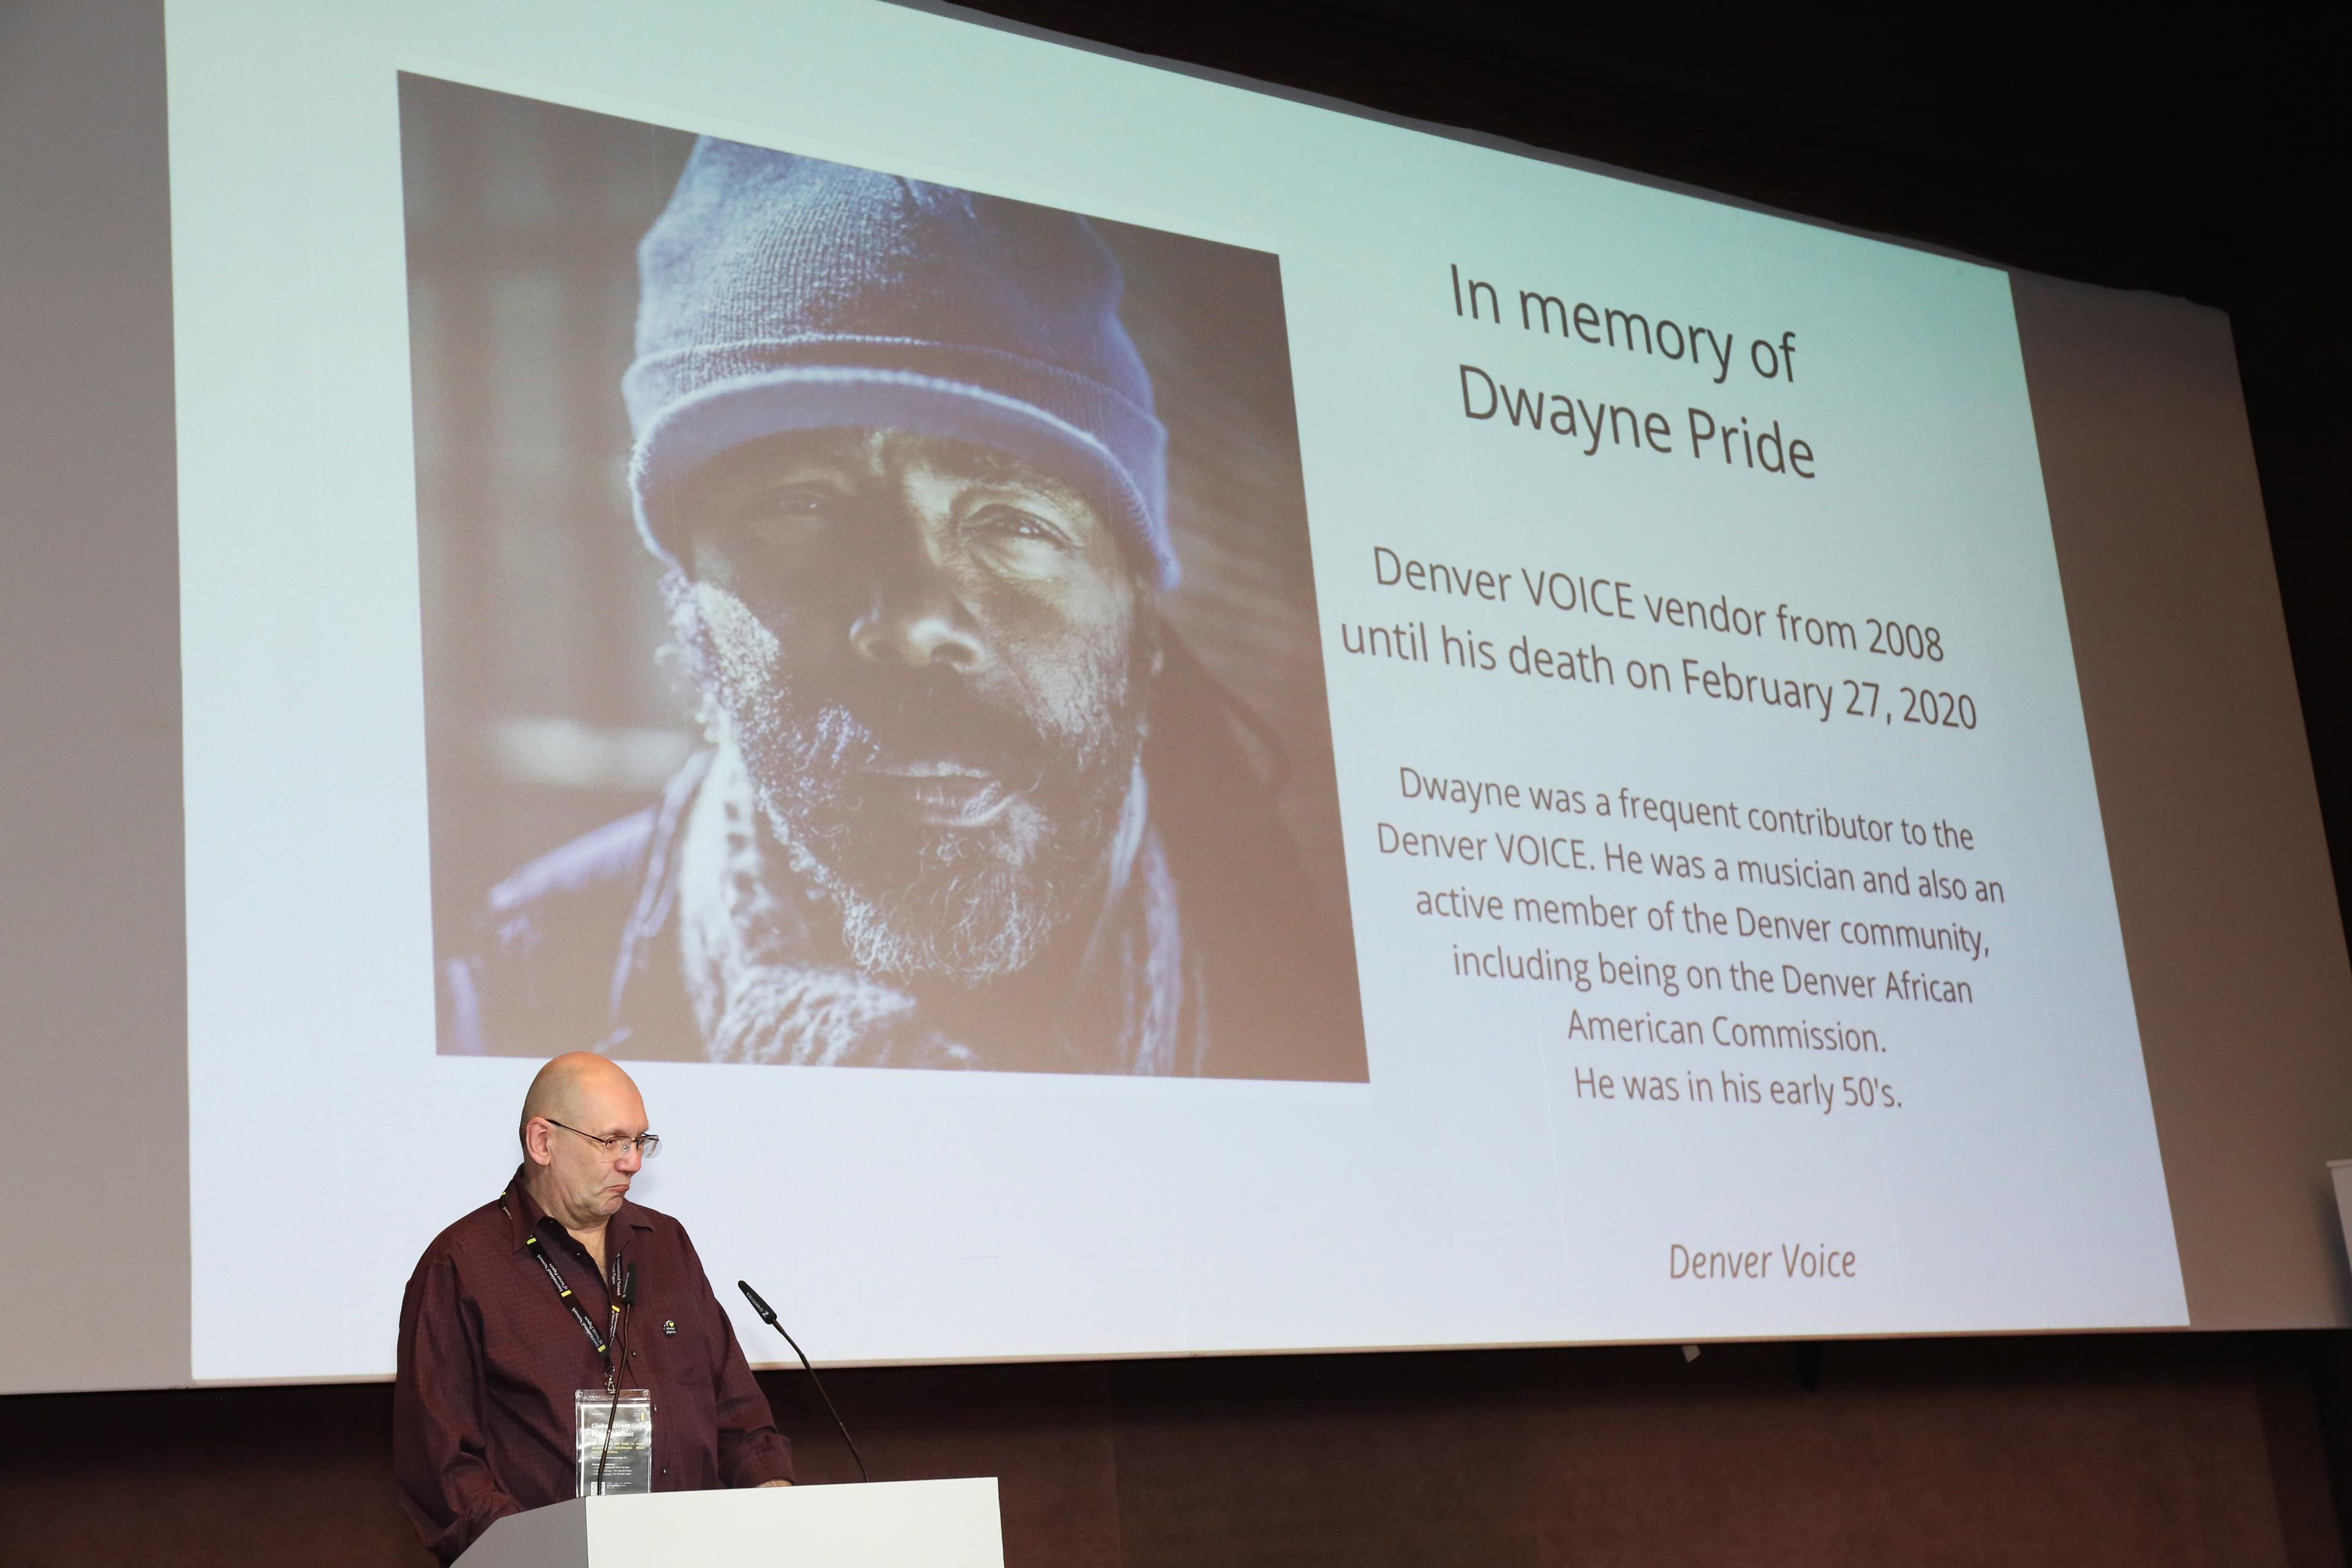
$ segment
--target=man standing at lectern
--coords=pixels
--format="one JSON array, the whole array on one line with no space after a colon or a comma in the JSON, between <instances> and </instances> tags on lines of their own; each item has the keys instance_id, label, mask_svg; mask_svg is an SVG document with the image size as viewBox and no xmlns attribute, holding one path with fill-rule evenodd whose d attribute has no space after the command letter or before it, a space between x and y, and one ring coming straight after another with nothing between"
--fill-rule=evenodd
<instances>
[{"instance_id":1,"label":"man standing at lectern","mask_svg":"<svg viewBox=\"0 0 2352 1568\"><path fill-rule=\"evenodd\" d=\"M529 1087L520 1129L525 1160L499 1198L449 1226L425 1250L406 1288L400 1321L394 1415L394 1461L402 1504L430 1550L446 1563L503 1516L575 1496L575 1391L617 1385L652 1391L654 1490L790 1485L791 1453L680 1225L628 1199L631 1182L657 1146L635 1084L615 1063L577 1052L550 1060Z\"/></svg>"}]
</instances>

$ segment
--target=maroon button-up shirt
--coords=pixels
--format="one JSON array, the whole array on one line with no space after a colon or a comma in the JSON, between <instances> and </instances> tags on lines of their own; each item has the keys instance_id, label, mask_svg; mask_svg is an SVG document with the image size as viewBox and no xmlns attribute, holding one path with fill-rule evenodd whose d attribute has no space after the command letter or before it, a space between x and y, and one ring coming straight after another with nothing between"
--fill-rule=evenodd
<instances>
[{"instance_id":1,"label":"maroon button-up shirt","mask_svg":"<svg viewBox=\"0 0 2352 1568\"><path fill-rule=\"evenodd\" d=\"M611 1324L609 1284L583 1247L526 1194L520 1168L504 1195L448 1226L426 1249L407 1285L401 1313L394 1411L394 1466L403 1505L432 1552L447 1563L503 1515L572 1498L576 1490L574 1391L606 1386L606 1364L524 1240L533 1235L600 1334ZM651 1390L656 1491L743 1487L792 1477L789 1442L779 1431L683 1227L667 1216L626 1200L607 1225L607 1263L635 1268L635 1303L620 1338L620 1386Z\"/></svg>"}]
</instances>

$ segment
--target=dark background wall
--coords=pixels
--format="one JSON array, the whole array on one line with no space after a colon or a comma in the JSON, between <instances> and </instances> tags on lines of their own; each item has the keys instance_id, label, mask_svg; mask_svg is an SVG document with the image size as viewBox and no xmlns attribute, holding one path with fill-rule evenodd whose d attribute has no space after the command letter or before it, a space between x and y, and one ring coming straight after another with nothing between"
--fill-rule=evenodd
<instances>
[{"instance_id":1,"label":"dark background wall","mask_svg":"<svg viewBox=\"0 0 2352 1568\"><path fill-rule=\"evenodd\" d=\"M1712 1348L1689 1365L1674 1347L841 1372L828 1380L877 1479L998 1475L1011 1568L1533 1568L1552 1565L1969 1563L2317 1568L2343 1563L2315 1386L2344 1373L2335 1335L2274 1334L1989 1341ZM389 1388L370 1385L43 1396L5 1402L25 1443L0 1479L11 1561L44 1564L282 1563L427 1567L389 1489ZM850 1481L852 1468L802 1379L763 1378L809 1481ZM169 1445L134 1438L168 1425Z\"/></svg>"},{"instance_id":2,"label":"dark background wall","mask_svg":"<svg viewBox=\"0 0 2352 1568\"><path fill-rule=\"evenodd\" d=\"M2352 1372L2341 1335L2266 1334L1716 1347L1689 1365L1669 1348L844 1373L835 1388L879 1475L1001 1474L1011 1563L2123 1563L2336 1564L2352 1427ZM1795 211L2090 281L2177 293L2230 310L2339 893L2352 857L2352 721L2338 693L2352 634L2341 487L2344 324L2326 233L2345 184L2341 12L2143 13L2078 27L2046 7L2025 26L1938 7L1816 25L1783 8L1557 7L1530 21L1514 8L1424 0L1022 2L994 7L1013 19L1702 184ZM389 1491L386 1389L373 1385L0 1399L19 1457L0 1469L0 1531L14 1562L417 1562ZM71 777L57 780L47 833L10 837L10 854L73 854L72 874L120 885L113 917L155 923L168 949L179 910L144 873L156 836ZM108 643L47 618L39 581L4 581L11 789L31 798L43 725L87 742L91 718L47 706L36 647L103 657ZM72 84L5 74L30 16L107 17L104 58L161 99L155 6L38 6L0 3L0 108L65 104ZM127 271L33 279L47 309L7 313L10 352L168 298L156 252L110 247ZM8 413L26 461L0 489L20 505L45 444L136 417L168 431L168 366L126 363L88 407L50 400ZM59 988L57 961L108 938L13 898L4 973L12 1032L87 1002ZM174 672L126 672L135 713L98 719L131 768L173 766ZM150 615L171 615L170 562L151 552L110 561L102 531L58 546L57 572L110 571ZM97 469L71 509L95 520L170 505L152 471ZM130 1292L184 1274L181 1216L160 1213L153 1237L118 1237ZM42 1188L37 1144L19 1142L10 1226L68 1222L86 1193ZM812 1480L846 1473L800 1385L770 1381ZM122 1040L173 1032L169 989L109 1013ZM38 1358L44 1336L107 1336L107 1322L26 1317L12 1350ZM120 149L144 203L160 201L162 148L151 135ZM89 223L160 222L113 188L82 192ZM122 1096L172 1091L92 1068L87 1055L75 1093ZM139 1161L175 1167L184 1148L132 1144L117 1163L134 1189ZM10 136L28 183L46 166L38 141ZM48 873L10 861L8 887Z\"/></svg>"}]
</instances>

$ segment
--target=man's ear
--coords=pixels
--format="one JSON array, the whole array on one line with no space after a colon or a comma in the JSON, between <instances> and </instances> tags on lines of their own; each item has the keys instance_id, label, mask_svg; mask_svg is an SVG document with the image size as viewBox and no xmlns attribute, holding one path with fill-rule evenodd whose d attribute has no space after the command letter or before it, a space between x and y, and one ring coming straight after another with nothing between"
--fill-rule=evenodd
<instances>
[{"instance_id":1,"label":"man's ear","mask_svg":"<svg viewBox=\"0 0 2352 1568\"><path fill-rule=\"evenodd\" d=\"M553 1128L545 1119L535 1117L526 1124L523 1132L523 1146L527 1160L541 1167L551 1166L552 1162L551 1139Z\"/></svg>"}]
</instances>

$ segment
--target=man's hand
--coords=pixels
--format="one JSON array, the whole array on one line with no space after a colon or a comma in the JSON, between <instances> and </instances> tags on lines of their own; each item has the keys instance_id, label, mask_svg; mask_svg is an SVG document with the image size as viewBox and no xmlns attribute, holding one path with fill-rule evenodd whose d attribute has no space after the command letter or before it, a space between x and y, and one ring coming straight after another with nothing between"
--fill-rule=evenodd
<instances>
[{"instance_id":1,"label":"man's hand","mask_svg":"<svg viewBox=\"0 0 2352 1568\"><path fill-rule=\"evenodd\" d=\"M791 1487L793 1483L791 1479L779 1479L764 1481L757 1484L759 1489Z\"/></svg>"}]
</instances>

